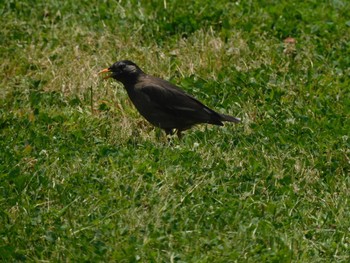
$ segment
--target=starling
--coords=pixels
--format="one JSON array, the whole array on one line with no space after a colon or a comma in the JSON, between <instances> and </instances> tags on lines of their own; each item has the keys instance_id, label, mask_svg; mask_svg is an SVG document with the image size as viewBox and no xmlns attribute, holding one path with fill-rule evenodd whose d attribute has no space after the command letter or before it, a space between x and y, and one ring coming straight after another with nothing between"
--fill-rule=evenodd
<instances>
[{"instance_id":1,"label":"starling","mask_svg":"<svg viewBox=\"0 0 350 263\"><path fill-rule=\"evenodd\" d=\"M113 78L123 84L132 102L143 117L153 125L162 129L168 134L172 135L176 131L178 136L181 137L181 132L190 128L194 125L204 123L212 124L222 126L224 121L237 123L241 120L235 117L219 113L209 108L202 103L173 84L165 80L147 74L142 71L138 65L128 60L123 60L115 63L111 66L99 72L99 74L110 72L104 79Z\"/></svg>"}]
</instances>

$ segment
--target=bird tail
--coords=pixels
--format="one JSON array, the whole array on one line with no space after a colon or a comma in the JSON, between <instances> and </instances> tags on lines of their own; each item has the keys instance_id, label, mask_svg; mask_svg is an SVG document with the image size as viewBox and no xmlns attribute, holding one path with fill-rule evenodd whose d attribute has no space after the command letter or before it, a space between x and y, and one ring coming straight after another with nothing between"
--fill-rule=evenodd
<instances>
[{"instance_id":1,"label":"bird tail","mask_svg":"<svg viewBox=\"0 0 350 263\"><path fill-rule=\"evenodd\" d=\"M239 123L241 120L240 119L229 115L221 114L220 113L221 121L226 121L230 122Z\"/></svg>"}]
</instances>

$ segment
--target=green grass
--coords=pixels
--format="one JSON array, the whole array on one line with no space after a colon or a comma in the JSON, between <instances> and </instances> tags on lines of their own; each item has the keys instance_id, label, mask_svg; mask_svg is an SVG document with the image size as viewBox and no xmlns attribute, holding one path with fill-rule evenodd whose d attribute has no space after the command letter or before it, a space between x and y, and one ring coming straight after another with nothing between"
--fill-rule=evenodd
<instances>
[{"instance_id":1,"label":"green grass","mask_svg":"<svg viewBox=\"0 0 350 263\"><path fill-rule=\"evenodd\" d=\"M350 26L350 4L346 1L240 1L229 3L225 1L150 1L143 4L133 1L9 1L0 4L0 261L71 262L349 262L350 258ZM102 81L96 72L121 59L132 59L146 72L170 80L218 111L242 118L242 124L219 127L200 125L186 132L182 141L174 138L170 144L139 115L128 99L123 87L114 81ZM296 44L283 44L287 36L296 39Z\"/></svg>"}]
</instances>

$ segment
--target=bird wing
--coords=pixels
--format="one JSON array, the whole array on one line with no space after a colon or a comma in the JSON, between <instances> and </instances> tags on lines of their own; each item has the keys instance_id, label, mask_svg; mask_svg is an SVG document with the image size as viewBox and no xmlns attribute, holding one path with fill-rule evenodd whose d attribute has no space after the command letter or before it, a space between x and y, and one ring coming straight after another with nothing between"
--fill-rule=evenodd
<instances>
[{"instance_id":1,"label":"bird wing","mask_svg":"<svg viewBox=\"0 0 350 263\"><path fill-rule=\"evenodd\" d=\"M149 100L154 106L160 110L167 112L171 116L194 120L202 122L213 122L222 125L220 121L220 115L206 106L196 99L186 93L174 85L168 82L159 82L159 84L154 83L143 86L140 91L147 95Z\"/></svg>"}]
</instances>

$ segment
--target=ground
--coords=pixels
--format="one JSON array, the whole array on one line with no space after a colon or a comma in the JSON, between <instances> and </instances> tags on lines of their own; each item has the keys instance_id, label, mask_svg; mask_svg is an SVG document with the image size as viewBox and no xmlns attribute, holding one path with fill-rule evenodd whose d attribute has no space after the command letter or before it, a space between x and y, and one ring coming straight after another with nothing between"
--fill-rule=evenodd
<instances>
[{"instance_id":1,"label":"ground","mask_svg":"<svg viewBox=\"0 0 350 263\"><path fill-rule=\"evenodd\" d=\"M0 257L1 261L85 262L349 262L350 236L350 149L350 5L348 1L150 1L146 3L135 1L11 1L0 4L0 192ZM145 72L171 81L219 112L240 117L242 124L226 123L224 127L201 125L185 132L182 141L172 137L169 142L163 134L143 120L130 102L123 87L113 80L103 81L96 73L120 59L128 59L137 63Z\"/></svg>"}]
</instances>

